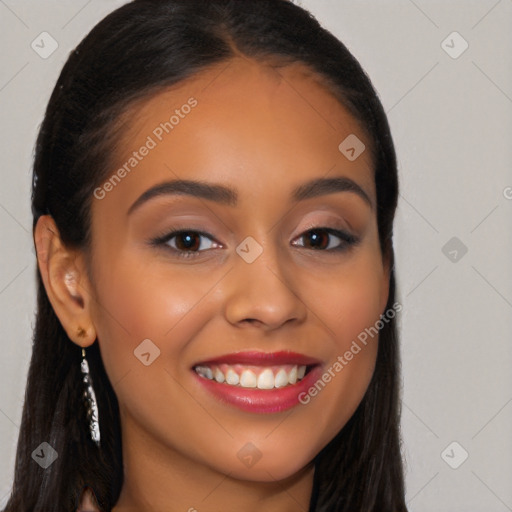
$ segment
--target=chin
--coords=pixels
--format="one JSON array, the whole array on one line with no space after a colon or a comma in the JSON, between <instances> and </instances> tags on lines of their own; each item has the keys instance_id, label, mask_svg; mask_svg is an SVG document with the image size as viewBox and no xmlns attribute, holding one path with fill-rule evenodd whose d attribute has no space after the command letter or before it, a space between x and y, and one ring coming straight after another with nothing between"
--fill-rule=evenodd
<instances>
[{"instance_id":1,"label":"chin","mask_svg":"<svg viewBox=\"0 0 512 512\"><path fill-rule=\"evenodd\" d=\"M289 452L281 451L274 451L270 454L265 455L265 453L255 451L252 458L248 456L244 457L243 453L232 462L213 469L227 475L234 479L258 482L268 482L270 483L287 479L292 477L303 470L312 463L316 453L310 455L302 453L299 458L295 449Z\"/></svg>"}]
</instances>

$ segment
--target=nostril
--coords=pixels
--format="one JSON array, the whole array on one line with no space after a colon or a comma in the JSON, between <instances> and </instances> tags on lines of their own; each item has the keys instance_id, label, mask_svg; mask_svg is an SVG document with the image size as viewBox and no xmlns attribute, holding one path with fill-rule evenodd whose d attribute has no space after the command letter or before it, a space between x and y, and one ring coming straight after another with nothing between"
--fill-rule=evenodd
<instances>
[{"instance_id":1,"label":"nostril","mask_svg":"<svg viewBox=\"0 0 512 512\"><path fill-rule=\"evenodd\" d=\"M257 319L249 318L250 319L245 319L244 322L250 323L252 323L250 324L255 323L259 321Z\"/></svg>"}]
</instances>

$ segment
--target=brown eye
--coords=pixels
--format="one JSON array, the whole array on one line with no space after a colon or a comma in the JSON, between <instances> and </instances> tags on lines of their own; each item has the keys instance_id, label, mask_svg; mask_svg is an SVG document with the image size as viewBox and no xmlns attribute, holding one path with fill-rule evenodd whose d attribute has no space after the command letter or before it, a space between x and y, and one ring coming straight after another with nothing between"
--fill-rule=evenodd
<instances>
[{"instance_id":1,"label":"brown eye","mask_svg":"<svg viewBox=\"0 0 512 512\"><path fill-rule=\"evenodd\" d=\"M356 244L359 240L354 236L346 232L331 228L318 227L307 231L300 236L299 239L304 239L306 243L298 245L310 250L339 251L346 249L350 246ZM331 242L333 237L342 240L336 245L332 246Z\"/></svg>"},{"instance_id":2,"label":"brown eye","mask_svg":"<svg viewBox=\"0 0 512 512\"><path fill-rule=\"evenodd\" d=\"M315 249L328 247L330 239L330 235L324 230L313 230L304 235L303 235L307 241L306 247Z\"/></svg>"},{"instance_id":3,"label":"brown eye","mask_svg":"<svg viewBox=\"0 0 512 512\"><path fill-rule=\"evenodd\" d=\"M199 248L201 244L200 237L196 232L187 232L183 231L185 232L180 232L175 236L176 240L176 248L179 250L190 250L195 251Z\"/></svg>"},{"instance_id":4,"label":"brown eye","mask_svg":"<svg viewBox=\"0 0 512 512\"><path fill-rule=\"evenodd\" d=\"M191 229L186 229L180 228L151 240L151 245L158 247L163 247L171 252L173 256L182 257L186 258L199 256L203 252L207 251L208 249L220 247L220 245L214 240L212 236L207 233Z\"/></svg>"}]
</instances>

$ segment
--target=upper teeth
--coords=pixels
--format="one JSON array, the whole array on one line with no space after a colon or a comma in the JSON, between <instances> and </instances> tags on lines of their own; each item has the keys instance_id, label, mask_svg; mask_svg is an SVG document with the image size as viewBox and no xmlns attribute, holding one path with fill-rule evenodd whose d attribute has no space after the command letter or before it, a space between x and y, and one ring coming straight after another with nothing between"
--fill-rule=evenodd
<instances>
[{"instance_id":1,"label":"upper teeth","mask_svg":"<svg viewBox=\"0 0 512 512\"><path fill-rule=\"evenodd\" d=\"M267 367L263 367L221 364L223 365L201 366L196 366L194 369L199 375L210 380L215 380L220 383L247 388L270 389L283 387L301 380L304 376L306 371L306 365L287 365Z\"/></svg>"}]
</instances>

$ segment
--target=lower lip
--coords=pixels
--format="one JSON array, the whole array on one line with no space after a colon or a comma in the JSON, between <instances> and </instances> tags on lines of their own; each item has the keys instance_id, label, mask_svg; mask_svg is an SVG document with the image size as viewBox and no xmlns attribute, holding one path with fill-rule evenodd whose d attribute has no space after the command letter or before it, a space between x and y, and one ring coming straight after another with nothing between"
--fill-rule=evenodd
<instances>
[{"instance_id":1,"label":"lower lip","mask_svg":"<svg viewBox=\"0 0 512 512\"><path fill-rule=\"evenodd\" d=\"M322 367L319 364L311 369L307 375L300 381L295 384L280 388L275 388L271 390L262 390L255 388L245 388L238 386L233 386L205 378L200 376L193 370L192 371L198 381L212 394L219 400L225 403L235 406L242 410L255 413L275 413L287 410L301 403L299 399L318 379L322 373Z\"/></svg>"}]
</instances>

